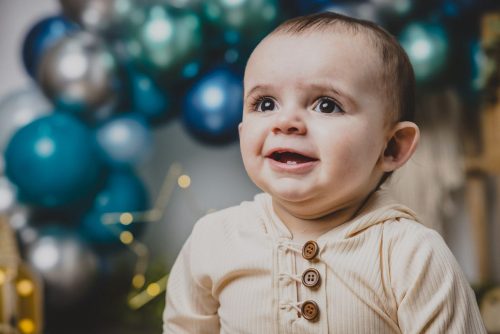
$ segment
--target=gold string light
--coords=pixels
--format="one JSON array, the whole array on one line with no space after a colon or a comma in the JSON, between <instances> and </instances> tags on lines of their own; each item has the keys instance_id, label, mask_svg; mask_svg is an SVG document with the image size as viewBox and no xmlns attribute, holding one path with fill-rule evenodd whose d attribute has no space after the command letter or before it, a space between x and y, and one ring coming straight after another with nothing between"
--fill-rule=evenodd
<instances>
[{"instance_id":1,"label":"gold string light","mask_svg":"<svg viewBox=\"0 0 500 334\"><path fill-rule=\"evenodd\" d=\"M214 211L215 209L203 210L193 194L189 191L191 184L191 176L184 174L180 164L174 163L170 167L165 176L158 196L152 208L144 211L130 212L116 212L106 213L101 216L101 222L125 245L136 255L137 260L131 284L134 289L138 290L143 289L131 296L128 302L130 308L136 310L145 305L166 290L168 274L162 277L158 280L149 284L143 290L146 283L146 272L148 265L149 251L146 245L136 240L130 231L123 231L116 224L127 226L133 223L144 223L157 222L162 219L176 187L176 185L180 188L184 190L191 208L200 215Z\"/></svg>"}]
</instances>

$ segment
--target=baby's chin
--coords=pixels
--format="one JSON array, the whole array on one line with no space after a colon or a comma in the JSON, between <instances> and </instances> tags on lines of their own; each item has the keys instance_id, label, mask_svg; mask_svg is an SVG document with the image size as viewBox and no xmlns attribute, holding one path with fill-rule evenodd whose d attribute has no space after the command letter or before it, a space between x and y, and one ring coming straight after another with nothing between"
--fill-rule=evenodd
<instances>
[{"instance_id":1,"label":"baby's chin","mask_svg":"<svg viewBox=\"0 0 500 334\"><path fill-rule=\"evenodd\" d=\"M279 187L269 187L269 189L265 190L268 193L275 199L279 200L281 202L287 202L295 204L293 205L298 205L302 204L307 205L306 203L310 202L314 197L314 196L311 192L306 190L299 187L290 186L286 187L281 186Z\"/></svg>"}]
</instances>

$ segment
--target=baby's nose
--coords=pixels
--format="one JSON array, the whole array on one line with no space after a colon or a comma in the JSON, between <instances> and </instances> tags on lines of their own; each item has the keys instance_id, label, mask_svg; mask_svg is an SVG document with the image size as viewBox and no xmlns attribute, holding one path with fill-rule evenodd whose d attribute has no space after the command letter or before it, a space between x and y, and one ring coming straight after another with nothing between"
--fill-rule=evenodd
<instances>
[{"instance_id":1,"label":"baby's nose","mask_svg":"<svg viewBox=\"0 0 500 334\"><path fill-rule=\"evenodd\" d=\"M298 112L280 111L275 120L275 123L273 129L273 133L278 134L278 133L285 134L295 134L302 135L307 132L307 128L305 123L301 116Z\"/></svg>"}]
</instances>

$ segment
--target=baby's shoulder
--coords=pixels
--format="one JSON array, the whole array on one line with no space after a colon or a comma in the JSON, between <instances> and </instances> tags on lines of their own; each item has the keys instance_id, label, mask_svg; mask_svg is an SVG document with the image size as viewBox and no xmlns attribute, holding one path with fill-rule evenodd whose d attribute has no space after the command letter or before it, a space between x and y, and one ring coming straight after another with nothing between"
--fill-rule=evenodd
<instances>
[{"instance_id":1,"label":"baby's shoulder","mask_svg":"<svg viewBox=\"0 0 500 334\"><path fill-rule=\"evenodd\" d=\"M428 251L437 250L441 251L448 248L442 236L436 231L424 225L416 220L405 218L400 218L398 219L390 220L384 223L384 241L394 249L404 248L411 249L427 249Z\"/></svg>"},{"instance_id":2,"label":"baby's shoulder","mask_svg":"<svg viewBox=\"0 0 500 334\"><path fill-rule=\"evenodd\" d=\"M257 204L253 201L243 201L240 204L210 213L199 219L196 223L193 230L193 234L204 235L202 236L215 235L226 235L243 231L244 230L258 230L263 228L262 215Z\"/></svg>"}]
</instances>

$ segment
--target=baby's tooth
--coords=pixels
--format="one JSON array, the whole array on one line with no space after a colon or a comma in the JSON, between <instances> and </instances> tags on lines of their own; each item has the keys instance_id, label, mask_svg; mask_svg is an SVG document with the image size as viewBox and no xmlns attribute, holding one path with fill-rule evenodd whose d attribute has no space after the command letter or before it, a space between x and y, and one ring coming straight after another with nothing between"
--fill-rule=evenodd
<instances>
[{"instance_id":1,"label":"baby's tooth","mask_svg":"<svg viewBox=\"0 0 500 334\"><path fill-rule=\"evenodd\" d=\"M287 165L295 165L298 163L295 161L287 161Z\"/></svg>"}]
</instances>

